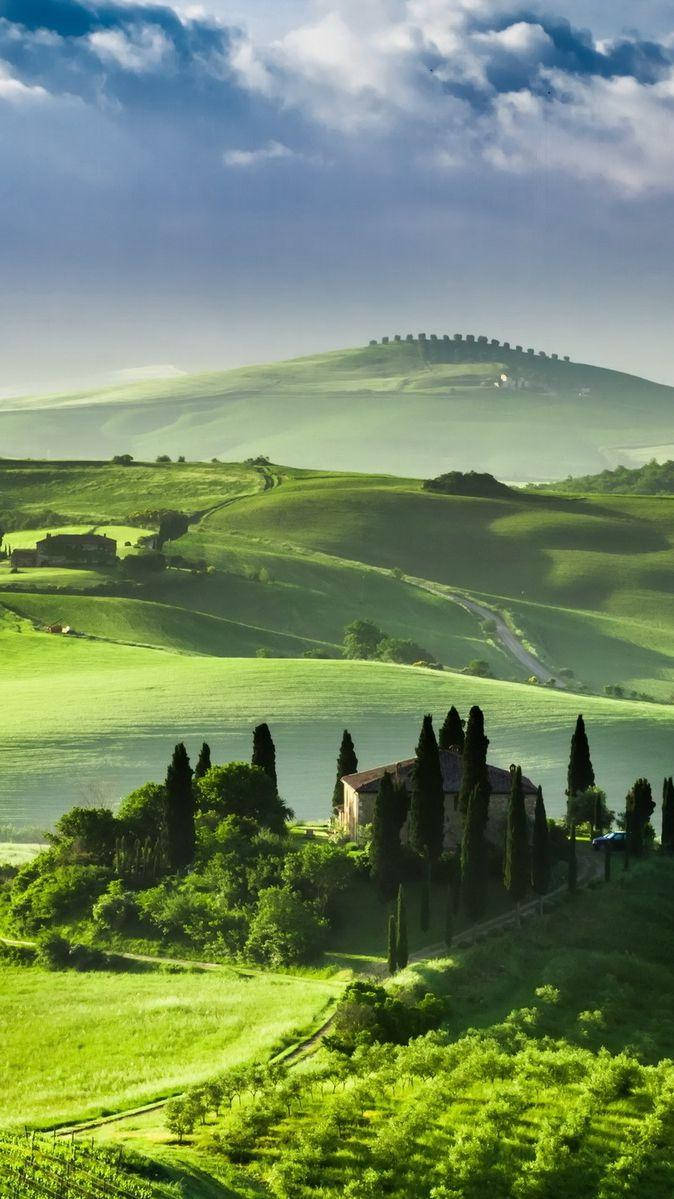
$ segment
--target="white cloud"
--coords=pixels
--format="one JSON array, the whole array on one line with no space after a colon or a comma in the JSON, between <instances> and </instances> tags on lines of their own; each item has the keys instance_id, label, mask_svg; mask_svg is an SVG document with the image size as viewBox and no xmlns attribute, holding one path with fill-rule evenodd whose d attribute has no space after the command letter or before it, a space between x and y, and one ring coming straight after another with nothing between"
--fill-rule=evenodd
<instances>
[{"instance_id":1,"label":"white cloud","mask_svg":"<svg viewBox=\"0 0 674 1199\"><path fill-rule=\"evenodd\" d=\"M224 152L223 157L224 164L229 167L244 168L266 163L271 161L302 157L279 141L271 140L261 147L254 149L232 149Z\"/></svg>"},{"instance_id":2,"label":"white cloud","mask_svg":"<svg viewBox=\"0 0 674 1199\"><path fill-rule=\"evenodd\" d=\"M88 36L89 45L102 61L113 62L125 70L136 73L157 70L163 66L172 49L172 44L161 29L153 25L146 25L134 29L134 36L119 29L95 31Z\"/></svg>"},{"instance_id":3,"label":"white cloud","mask_svg":"<svg viewBox=\"0 0 674 1199\"><path fill-rule=\"evenodd\" d=\"M10 69L6 63L0 61L0 100L4 100L15 105L20 105L40 103L50 99L50 93L40 85L27 85L12 75Z\"/></svg>"}]
</instances>

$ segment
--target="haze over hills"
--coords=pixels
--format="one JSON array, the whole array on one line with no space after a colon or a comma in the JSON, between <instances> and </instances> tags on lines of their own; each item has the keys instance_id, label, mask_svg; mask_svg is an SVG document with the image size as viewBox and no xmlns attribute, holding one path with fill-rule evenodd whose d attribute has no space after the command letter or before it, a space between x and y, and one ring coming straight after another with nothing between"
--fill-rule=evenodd
<instances>
[{"instance_id":1,"label":"haze over hills","mask_svg":"<svg viewBox=\"0 0 674 1199\"><path fill-rule=\"evenodd\" d=\"M150 459L161 453L204 459L216 456L235 461L264 452L273 460L311 468L365 471L423 478L452 468L485 470L511 481L548 480L571 474L591 474L620 464L635 465L671 452L674 389L623 373L575 363L486 339L411 336L407 339L231 371L155 380L62 395L0 401L0 444L6 457L100 458L123 452Z\"/></svg>"}]
</instances>

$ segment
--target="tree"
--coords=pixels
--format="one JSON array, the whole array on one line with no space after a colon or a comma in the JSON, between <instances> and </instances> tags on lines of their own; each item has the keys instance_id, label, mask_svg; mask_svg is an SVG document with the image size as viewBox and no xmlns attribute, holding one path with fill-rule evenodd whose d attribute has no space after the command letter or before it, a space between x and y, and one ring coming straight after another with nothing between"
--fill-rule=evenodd
<instances>
[{"instance_id":1,"label":"tree","mask_svg":"<svg viewBox=\"0 0 674 1199\"><path fill-rule=\"evenodd\" d=\"M259 767L242 762L231 762L222 766L215 765L198 781L197 790L199 808L209 819L211 827L230 815L248 818L276 833L285 833L286 822L292 814L290 810L279 796L269 776Z\"/></svg>"},{"instance_id":2,"label":"tree","mask_svg":"<svg viewBox=\"0 0 674 1199\"><path fill-rule=\"evenodd\" d=\"M333 796L333 813L341 808L343 796L341 782L342 777L356 773L358 769L358 759L355 752L354 744L349 731L345 729L342 736L337 762L337 773Z\"/></svg>"},{"instance_id":3,"label":"tree","mask_svg":"<svg viewBox=\"0 0 674 1199\"><path fill-rule=\"evenodd\" d=\"M400 829L395 785L390 774L385 771L375 801L372 826L372 837L369 848L370 873L382 899L387 900L392 899L396 894L400 879L401 854Z\"/></svg>"},{"instance_id":4,"label":"tree","mask_svg":"<svg viewBox=\"0 0 674 1199\"><path fill-rule=\"evenodd\" d=\"M277 793L278 787L276 767L276 754L275 747L268 724L262 723L254 728L253 735L253 748L251 764L260 768L266 773L272 782Z\"/></svg>"},{"instance_id":5,"label":"tree","mask_svg":"<svg viewBox=\"0 0 674 1199\"><path fill-rule=\"evenodd\" d=\"M445 931L444 936L446 948L450 948L453 940L454 920L454 898L451 885L447 888L445 912Z\"/></svg>"},{"instance_id":6,"label":"tree","mask_svg":"<svg viewBox=\"0 0 674 1199\"><path fill-rule=\"evenodd\" d=\"M161 836L166 824L166 813L167 803L165 785L149 782L130 793L122 802L118 811L117 820L123 834L129 834L140 841L150 839L155 841Z\"/></svg>"},{"instance_id":7,"label":"tree","mask_svg":"<svg viewBox=\"0 0 674 1199\"><path fill-rule=\"evenodd\" d=\"M662 815L661 838L661 846L662 850L670 852L674 850L674 781L672 777L664 779L662 798Z\"/></svg>"},{"instance_id":8,"label":"tree","mask_svg":"<svg viewBox=\"0 0 674 1199\"><path fill-rule=\"evenodd\" d=\"M209 744L203 741L199 754L197 764L194 771L194 780L200 780L211 768L211 753Z\"/></svg>"},{"instance_id":9,"label":"tree","mask_svg":"<svg viewBox=\"0 0 674 1199\"><path fill-rule=\"evenodd\" d=\"M504 864L504 885L514 902L519 905L527 892L529 880L529 852L527 819L522 782L521 766L517 766L512 774L512 784L507 813L506 836Z\"/></svg>"},{"instance_id":10,"label":"tree","mask_svg":"<svg viewBox=\"0 0 674 1199\"><path fill-rule=\"evenodd\" d=\"M361 620L356 620L345 627L344 631L343 650L345 657L351 659L373 659L377 657L378 646L384 635L381 629L372 622Z\"/></svg>"},{"instance_id":11,"label":"tree","mask_svg":"<svg viewBox=\"0 0 674 1199\"><path fill-rule=\"evenodd\" d=\"M549 887L550 871L550 855L548 823L541 786L537 791L534 818L531 869L531 881L533 890L537 895L542 896L547 893Z\"/></svg>"},{"instance_id":12,"label":"tree","mask_svg":"<svg viewBox=\"0 0 674 1199\"><path fill-rule=\"evenodd\" d=\"M407 927L406 902L404 889L401 883L398 890L396 914L396 960L398 969L404 969L407 965L409 957Z\"/></svg>"},{"instance_id":13,"label":"tree","mask_svg":"<svg viewBox=\"0 0 674 1199\"><path fill-rule=\"evenodd\" d=\"M570 755L567 776L567 797L571 800L580 793L585 792L595 784L595 776L590 756L589 744L587 738L583 716L579 714L577 718L576 726L571 740Z\"/></svg>"},{"instance_id":14,"label":"tree","mask_svg":"<svg viewBox=\"0 0 674 1199\"><path fill-rule=\"evenodd\" d=\"M427 933L430 926L430 863L427 858L424 867L424 872L421 885L420 902L420 927L422 932Z\"/></svg>"},{"instance_id":15,"label":"tree","mask_svg":"<svg viewBox=\"0 0 674 1199\"><path fill-rule=\"evenodd\" d=\"M650 783L645 778L638 778L626 797L626 831L630 850L636 857L641 856L652 833L650 822L651 815L655 809Z\"/></svg>"},{"instance_id":16,"label":"tree","mask_svg":"<svg viewBox=\"0 0 674 1199\"><path fill-rule=\"evenodd\" d=\"M56 849L62 861L89 863L104 866L112 865L116 841L120 831L118 823L112 812L106 808L88 808L76 806L62 815L57 822L53 834L48 834L48 839Z\"/></svg>"},{"instance_id":17,"label":"tree","mask_svg":"<svg viewBox=\"0 0 674 1199\"><path fill-rule=\"evenodd\" d=\"M568 866L567 883L569 892L574 893L577 887L577 867L576 844L576 830L575 825L572 821L570 828L568 848Z\"/></svg>"},{"instance_id":18,"label":"tree","mask_svg":"<svg viewBox=\"0 0 674 1199\"><path fill-rule=\"evenodd\" d=\"M396 918L394 914L391 914L388 919L387 961L389 975L395 974L397 969L396 944L397 937Z\"/></svg>"},{"instance_id":19,"label":"tree","mask_svg":"<svg viewBox=\"0 0 674 1199\"><path fill-rule=\"evenodd\" d=\"M300 849L286 855L282 871L283 882L314 907L321 916L335 918L338 914L338 902L341 895L353 885L356 868L353 857L342 847L329 842L315 840L304 843Z\"/></svg>"},{"instance_id":20,"label":"tree","mask_svg":"<svg viewBox=\"0 0 674 1199\"><path fill-rule=\"evenodd\" d=\"M465 739L464 722L461 718L455 706L451 705L440 731L438 740L440 749L446 751L454 749L462 753Z\"/></svg>"},{"instance_id":21,"label":"tree","mask_svg":"<svg viewBox=\"0 0 674 1199\"><path fill-rule=\"evenodd\" d=\"M117 465L130 466L133 462L133 456L127 452L122 454L114 455L111 460L113 464Z\"/></svg>"},{"instance_id":22,"label":"tree","mask_svg":"<svg viewBox=\"0 0 674 1199\"><path fill-rule=\"evenodd\" d=\"M312 905L308 904L295 892L285 887L270 887L260 893L257 910L251 922L246 951L256 960L274 966L304 963L314 958L322 946L327 928L327 922L317 915Z\"/></svg>"},{"instance_id":23,"label":"tree","mask_svg":"<svg viewBox=\"0 0 674 1199\"><path fill-rule=\"evenodd\" d=\"M435 862L442 852L444 833L444 787L438 747L431 716L427 714L424 718L416 751L409 819L409 843L417 853Z\"/></svg>"},{"instance_id":24,"label":"tree","mask_svg":"<svg viewBox=\"0 0 674 1199\"><path fill-rule=\"evenodd\" d=\"M157 537L157 546L160 550L166 542L176 540L183 536L187 532L189 525L189 518L185 513L175 510L166 510L160 513L159 522L159 527Z\"/></svg>"},{"instance_id":25,"label":"tree","mask_svg":"<svg viewBox=\"0 0 674 1199\"><path fill-rule=\"evenodd\" d=\"M484 832L485 826L483 811L483 802L480 787L476 784L468 801L468 809L465 817L461 850L461 893L465 911L471 920L476 920L483 914L486 900L486 845Z\"/></svg>"},{"instance_id":26,"label":"tree","mask_svg":"<svg viewBox=\"0 0 674 1199\"><path fill-rule=\"evenodd\" d=\"M614 813L607 808L606 794L600 787L592 786L567 798L567 818L578 826L585 823L589 826L591 835L601 834L605 830L609 830L614 818Z\"/></svg>"},{"instance_id":27,"label":"tree","mask_svg":"<svg viewBox=\"0 0 674 1199\"><path fill-rule=\"evenodd\" d=\"M463 814L467 814L469 802L476 788L478 792L477 802L482 814L483 825L486 825L488 818L490 787L487 765L487 752L489 741L484 732L484 716L479 706L473 706L470 710L466 729L462 759L463 763L461 787L459 793L459 805Z\"/></svg>"},{"instance_id":28,"label":"tree","mask_svg":"<svg viewBox=\"0 0 674 1199\"><path fill-rule=\"evenodd\" d=\"M195 802L192 781L193 773L184 743L179 743L175 748L165 781L167 842L169 866L174 871L186 867L193 861L195 846Z\"/></svg>"}]
</instances>

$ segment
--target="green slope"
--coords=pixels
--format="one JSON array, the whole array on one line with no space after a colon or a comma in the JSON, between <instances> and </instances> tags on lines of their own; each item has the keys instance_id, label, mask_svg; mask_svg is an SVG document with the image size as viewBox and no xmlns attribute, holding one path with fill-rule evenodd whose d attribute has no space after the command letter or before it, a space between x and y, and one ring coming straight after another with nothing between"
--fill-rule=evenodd
<instances>
[{"instance_id":1,"label":"green slope","mask_svg":"<svg viewBox=\"0 0 674 1199\"><path fill-rule=\"evenodd\" d=\"M671 389L616 372L581 365L526 358L514 360L501 349L464 346L460 361L442 361L443 348L416 341L334 352L286 362L62 396L3 401L0 405L0 438L7 454L96 456L128 451L141 458L167 452L173 456L243 458L263 452L275 459L302 466L394 472L422 477L455 467L485 469L507 479L549 479L568 473L591 472L628 460L630 452L671 442ZM524 387L498 391L493 384L504 370Z\"/></svg>"},{"instance_id":2,"label":"green slope","mask_svg":"<svg viewBox=\"0 0 674 1199\"><path fill-rule=\"evenodd\" d=\"M545 786L550 813L561 813L569 738L578 710L585 712L598 778L608 789L610 803L620 807L628 784L640 773L657 780L672 769L674 708L612 701L433 671L374 663L240 659L184 655L103 642L54 637L34 631L30 624L8 616L0 640L0 700L3 712L3 770L0 779L0 820L49 820L74 802L111 802L148 777L161 778L173 744L183 737L194 754L204 736L212 744L215 760L249 757L251 726L262 718L270 721L276 738L282 791L302 819L327 815L334 776L336 748L345 723L351 728L363 766L411 753L422 714L429 710L442 717L452 702L464 712L475 701L484 707L491 741L490 758L505 765L517 759Z\"/></svg>"}]
</instances>

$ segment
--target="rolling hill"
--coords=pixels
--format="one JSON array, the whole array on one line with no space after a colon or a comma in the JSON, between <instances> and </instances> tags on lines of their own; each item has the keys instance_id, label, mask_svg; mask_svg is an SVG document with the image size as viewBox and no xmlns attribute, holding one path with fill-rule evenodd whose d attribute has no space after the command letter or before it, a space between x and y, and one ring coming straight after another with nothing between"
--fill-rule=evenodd
<instances>
[{"instance_id":1,"label":"rolling hill","mask_svg":"<svg viewBox=\"0 0 674 1199\"><path fill-rule=\"evenodd\" d=\"M422 477L453 468L487 470L507 480L543 480L603 470L620 462L638 463L663 454L672 442L672 389L617 372L507 349L496 342L415 338L260 366L64 395L0 400L0 442L9 456L88 458L128 452L139 458L182 454L190 458L241 459L264 452L275 460L313 468L385 472Z\"/></svg>"}]
</instances>

